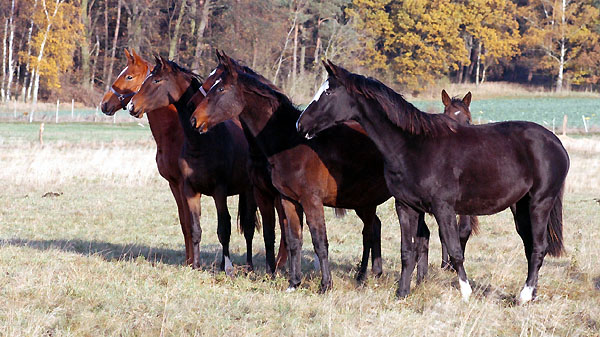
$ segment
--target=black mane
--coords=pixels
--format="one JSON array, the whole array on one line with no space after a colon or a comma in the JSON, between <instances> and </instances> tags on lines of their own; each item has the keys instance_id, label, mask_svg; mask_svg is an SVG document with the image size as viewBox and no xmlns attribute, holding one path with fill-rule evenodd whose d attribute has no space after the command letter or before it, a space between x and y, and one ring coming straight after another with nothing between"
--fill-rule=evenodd
<instances>
[{"instance_id":1,"label":"black mane","mask_svg":"<svg viewBox=\"0 0 600 337\"><path fill-rule=\"evenodd\" d=\"M353 95L360 95L373 102L377 103L382 111L386 113L387 117L392 123L410 134L414 135L437 136L454 132L455 123L448 117L442 114L430 114L421 111L412 104L404 99L404 97L374 78L367 77L357 74L347 72L342 80L349 93Z\"/></svg>"}]
</instances>

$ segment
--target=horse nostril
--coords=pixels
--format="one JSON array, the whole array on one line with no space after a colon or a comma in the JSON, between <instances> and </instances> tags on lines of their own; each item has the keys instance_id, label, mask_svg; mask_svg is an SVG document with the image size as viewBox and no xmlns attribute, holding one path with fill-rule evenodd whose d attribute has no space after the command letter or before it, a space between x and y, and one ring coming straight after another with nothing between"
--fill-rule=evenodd
<instances>
[{"instance_id":1,"label":"horse nostril","mask_svg":"<svg viewBox=\"0 0 600 337\"><path fill-rule=\"evenodd\" d=\"M195 117L191 117L190 121L193 127L197 127L196 126L197 121Z\"/></svg>"}]
</instances>

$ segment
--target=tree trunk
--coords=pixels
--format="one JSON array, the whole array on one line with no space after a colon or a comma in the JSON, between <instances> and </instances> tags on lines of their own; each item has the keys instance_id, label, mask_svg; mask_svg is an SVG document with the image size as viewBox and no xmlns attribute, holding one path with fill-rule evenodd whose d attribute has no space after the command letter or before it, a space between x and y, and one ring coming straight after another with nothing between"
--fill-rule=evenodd
<instances>
[{"instance_id":1,"label":"tree trunk","mask_svg":"<svg viewBox=\"0 0 600 337\"><path fill-rule=\"evenodd\" d=\"M275 74L273 78L273 84L277 85L277 79L283 60L284 54L287 48L291 34L295 28L297 19L298 12L296 11L295 10L294 20L293 18L292 26L288 32L286 38L283 49L282 50L280 56L278 60L277 68Z\"/></svg>"},{"instance_id":2,"label":"tree trunk","mask_svg":"<svg viewBox=\"0 0 600 337\"><path fill-rule=\"evenodd\" d=\"M3 48L2 69L2 80L0 83L0 89L1 101L4 102L5 100L6 94L5 90L6 70L6 53L7 46L8 24L8 19L6 19L5 24L3 43Z\"/></svg>"},{"instance_id":3,"label":"tree trunk","mask_svg":"<svg viewBox=\"0 0 600 337\"><path fill-rule=\"evenodd\" d=\"M197 37L196 41L195 54L194 60L192 64L192 69L196 70L200 70L201 59L204 43L204 33L208 22L210 10L210 0L200 0L198 5L202 6L201 14L199 18L199 21L196 34Z\"/></svg>"},{"instance_id":4,"label":"tree trunk","mask_svg":"<svg viewBox=\"0 0 600 337\"><path fill-rule=\"evenodd\" d=\"M293 96L295 93L296 84L297 76L297 61L298 39L298 24L296 24L294 30L294 41L293 52L292 73L292 78L291 95Z\"/></svg>"},{"instance_id":5,"label":"tree trunk","mask_svg":"<svg viewBox=\"0 0 600 337\"><path fill-rule=\"evenodd\" d=\"M89 47L91 43L91 37L90 24L88 12L88 0L81 0L80 9L80 15L83 28L83 37L80 41L81 63L82 78L82 82L84 86L89 86L90 82L90 54Z\"/></svg>"},{"instance_id":6,"label":"tree trunk","mask_svg":"<svg viewBox=\"0 0 600 337\"><path fill-rule=\"evenodd\" d=\"M565 34L564 29L561 29L560 50L559 61L558 59L559 65L558 74L556 82L556 91L562 91L563 87L563 76L565 63L566 45ZM561 28L566 25L565 10L566 12L566 0L562 0L561 9L561 24L562 24Z\"/></svg>"},{"instance_id":7,"label":"tree trunk","mask_svg":"<svg viewBox=\"0 0 600 337\"><path fill-rule=\"evenodd\" d=\"M111 54L110 64L109 66L106 84L106 89L107 91L110 87L112 83L112 77L116 51L119 31L121 14L122 0L118 0L117 15L115 30Z\"/></svg>"},{"instance_id":8,"label":"tree trunk","mask_svg":"<svg viewBox=\"0 0 600 337\"><path fill-rule=\"evenodd\" d=\"M321 39L319 34L317 31L317 36L315 49L314 56L314 65L317 69L321 69L321 65L319 61L319 56L321 44Z\"/></svg>"},{"instance_id":9,"label":"tree trunk","mask_svg":"<svg viewBox=\"0 0 600 337\"><path fill-rule=\"evenodd\" d=\"M40 76L39 67L43 58L44 49L46 44L52 23L52 19L56 16L60 4L63 0L56 0L56 2L53 15L50 17L47 11L44 0L43 2L44 10L46 16L47 24L46 30L41 44L37 60L37 64L35 73L35 77L33 85L33 100L34 110L37 103L39 88L39 80Z\"/></svg>"},{"instance_id":10,"label":"tree trunk","mask_svg":"<svg viewBox=\"0 0 600 337\"><path fill-rule=\"evenodd\" d=\"M8 48L8 77L6 85L6 100L7 102L11 100L11 87L13 79L14 71L13 49L14 31L15 29L13 20L15 0L12 0L11 11L9 22L10 33L9 37Z\"/></svg>"},{"instance_id":11,"label":"tree trunk","mask_svg":"<svg viewBox=\"0 0 600 337\"><path fill-rule=\"evenodd\" d=\"M94 48L95 50L95 55L94 60L92 66L92 71L90 79L90 85L89 83L90 88L93 88L95 80L97 65L97 61L99 56L100 44L99 38L96 34L96 43Z\"/></svg>"},{"instance_id":12,"label":"tree trunk","mask_svg":"<svg viewBox=\"0 0 600 337\"><path fill-rule=\"evenodd\" d=\"M31 17L27 38L27 55L28 57L26 65L26 73L23 80L23 90L22 88L23 96L23 102L30 100L31 96L32 74L31 72L32 68L30 64L31 48L31 43L30 43L32 35L32 31L34 26L34 21ZM35 0L33 11L35 12L38 2L39 1Z\"/></svg>"},{"instance_id":13,"label":"tree trunk","mask_svg":"<svg viewBox=\"0 0 600 337\"><path fill-rule=\"evenodd\" d=\"M177 50L177 46L179 38L179 34L182 18L183 18L186 5L186 0L182 0L182 1L179 12L179 16L177 17L175 25L173 34L170 41L169 52L169 59L173 60L175 58Z\"/></svg>"},{"instance_id":14,"label":"tree trunk","mask_svg":"<svg viewBox=\"0 0 600 337\"><path fill-rule=\"evenodd\" d=\"M477 55L476 68L476 85L477 85L481 84L479 83L480 65L481 53L482 45L480 40L478 43Z\"/></svg>"},{"instance_id":15,"label":"tree trunk","mask_svg":"<svg viewBox=\"0 0 600 337\"><path fill-rule=\"evenodd\" d=\"M482 76L482 78L480 84L484 83L486 79L486 72L487 68L484 63L483 67Z\"/></svg>"},{"instance_id":16,"label":"tree trunk","mask_svg":"<svg viewBox=\"0 0 600 337\"><path fill-rule=\"evenodd\" d=\"M102 69L103 69L102 78L103 82L107 77L108 63L108 56L109 36L108 13L109 4L109 0L105 0L104 21L104 42L103 61L103 65Z\"/></svg>"}]
</instances>

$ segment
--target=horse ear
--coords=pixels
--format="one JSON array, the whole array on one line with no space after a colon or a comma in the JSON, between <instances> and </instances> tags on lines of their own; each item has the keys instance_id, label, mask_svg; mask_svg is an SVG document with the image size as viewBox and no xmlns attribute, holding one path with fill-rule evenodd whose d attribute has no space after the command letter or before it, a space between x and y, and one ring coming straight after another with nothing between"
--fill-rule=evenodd
<instances>
[{"instance_id":1,"label":"horse ear","mask_svg":"<svg viewBox=\"0 0 600 337\"><path fill-rule=\"evenodd\" d=\"M124 48L124 52L126 56L128 64L130 64L134 63L135 60L134 59L132 55L127 48Z\"/></svg>"},{"instance_id":2,"label":"horse ear","mask_svg":"<svg viewBox=\"0 0 600 337\"><path fill-rule=\"evenodd\" d=\"M328 63L331 70L331 74L336 78L340 80L344 80L346 77L348 73L348 71L341 67L334 64L331 60L327 60Z\"/></svg>"},{"instance_id":3,"label":"horse ear","mask_svg":"<svg viewBox=\"0 0 600 337\"><path fill-rule=\"evenodd\" d=\"M442 98L442 102L446 107L450 105L451 103L451 99L445 90L443 89L441 93Z\"/></svg>"},{"instance_id":4,"label":"horse ear","mask_svg":"<svg viewBox=\"0 0 600 337\"><path fill-rule=\"evenodd\" d=\"M132 63L143 63L140 61L142 61L141 57L136 53L134 49L132 49L131 52L132 59L134 62Z\"/></svg>"},{"instance_id":5,"label":"horse ear","mask_svg":"<svg viewBox=\"0 0 600 337\"><path fill-rule=\"evenodd\" d=\"M217 61L220 63L222 59L222 55L220 53L218 49L215 49Z\"/></svg>"},{"instance_id":6,"label":"horse ear","mask_svg":"<svg viewBox=\"0 0 600 337\"><path fill-rule=\"evenodd\" d=\"M468 107L469 107L471 102L472 96L471 92L469 91L464 97L462 101L463 101L464 104Z\"/></svg>"},{"instance_id":7,"label":"horse ear","mask_svg":"<svg viewBox=\"0 0 600 337\"><path fill-rule=\"evenodd\" d=\"M238 74L236 68L236 67L232 59L223 53L223 64L226 71L234 80L237 80Z\"/></svg>"},{"instance_id":8,"label":"horse ear","mask_svg":"<svg viewBox=\"0 0 600 337\"><path fill-rule=\"evenodd\" d=\"M172 70L171 65L170 67L169 61L161 56L159 56L161 64L161 67L166 70Z\"/></svg>"},{"instance_id":9,"label":"horse ear","mask_svg":"<svg viewBox=\"0 0 600 337\"><path fill-rule=\"evenodd\" d=\"M335 74L328 63L324 60L322 60L322 62L329 76L334 77L335 77Z\"/></svg>"}]
</instances>

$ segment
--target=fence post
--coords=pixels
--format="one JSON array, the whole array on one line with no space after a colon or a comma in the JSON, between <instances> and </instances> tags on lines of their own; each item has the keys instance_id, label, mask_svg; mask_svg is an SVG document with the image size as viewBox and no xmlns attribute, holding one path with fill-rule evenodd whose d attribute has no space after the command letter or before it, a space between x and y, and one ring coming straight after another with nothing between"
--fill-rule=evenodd
<instances>
[{"instance_id":1,"label":"fence post","mask_svg":"<svg viewBox=\"0 0 600 337\"><path fill-rule=\"evenodd\" d=\"M17 101L16 96L13 102L13 113L15 120L17 117L16 109Z\"/></svg>"},{"instance_id":2,"label":"fence post","mask_svg":"<svg viewBox=\"0 0 600 337\"><path fill-rule=\"evenodd\" d=\"M563 136L566 136L566 132L568 116L565 114L563 118L562 133Z\"/></svg>"},{"instance_id":3,"label":"fence post","mask_svg":"<svg viewBox=\"0 0 600 337\"><path fill-rule=\"evenodd\" d=\"M39 139L40 145L44 146L43 145L43 135L44 129L44 125L43 121L40 125L39 132Z\"/></svg>"},{"instance_id":4,"label":"fence post","mask_svg":"<svg viewBox=\"0 0 600 337\"><path fill-rule=\"evenodd\" d=\"M74 117L74 99L72 99L71 110L71 116L73 120Z\"/></svg>"},{"instance_id":5,"label":"fence post","mask_svg":"<svg viewBox=\"0 0 600 337\"><path fill-rule=\"evenodd\" d=\"M588 128L586 120L584 115L582 115L582 118L584 126L585 132L588 133Z\"/></svg>"},{"instance_id":6,"label":"fence post","mask_svg":"<svg viewBox=\"0 0 600 337\"><path fill-rule=\"evenodd\" d=\"M56 112L55 117L55 123L58 123L58 119L59 105L59 100L57 100Z\"/></svg>"}]
</instances>

